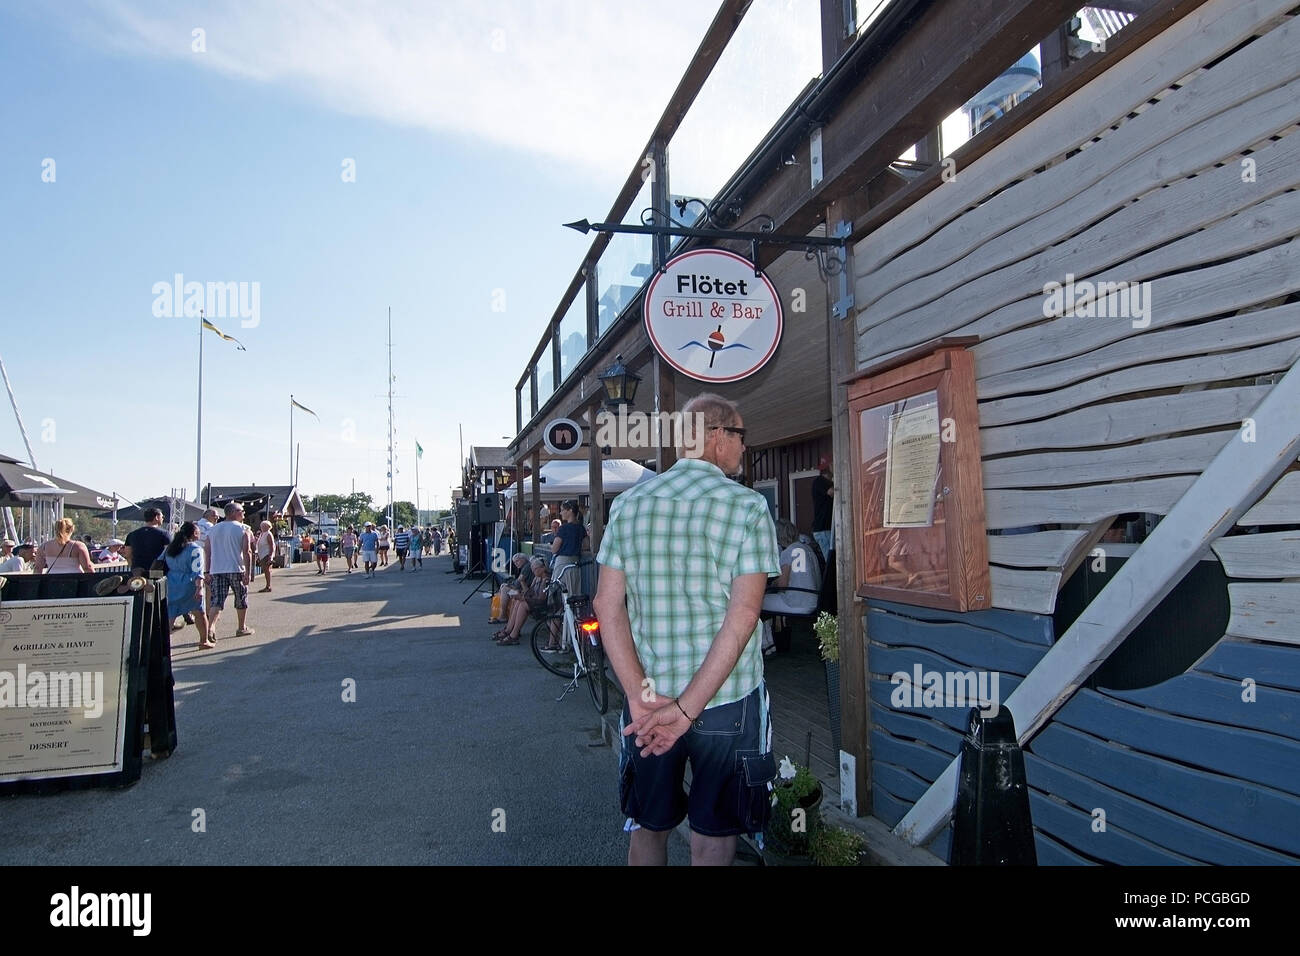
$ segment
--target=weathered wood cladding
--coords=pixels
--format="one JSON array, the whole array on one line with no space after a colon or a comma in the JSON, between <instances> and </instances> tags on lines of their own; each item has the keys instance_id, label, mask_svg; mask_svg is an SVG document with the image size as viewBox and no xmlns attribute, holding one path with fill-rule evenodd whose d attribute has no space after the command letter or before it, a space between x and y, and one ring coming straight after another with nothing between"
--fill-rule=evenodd
<instances>
[{"instance_id":1,"label":"weathered wood cladding","mask_svg":"<svg viewBox=\"0 0 1300 956\"><path fill-rule=\"evenodd\" d=\"M1035 534L989 536L994 605L1027 620L1041 620L1054 609L1058 588L1114 516L1130 512L1169 513L1232 441L1253 441L1253 415L1272 390L1272 375L1294 369L1300 354L1300 26L1292 2L1211 0L880 226L854 248L859 368L945 335L978 335L974 348L988 526L993 531L1039 525ZM1136 690L1067 689L1041 730L1029 722L1026 758L1040 861L1047 864L1300 864L1300 595L1297 534L1286 526L1300 526L1300 472L1293 466L1266 494L1250 491L1241 526L1263 526L1263 533L1217 538L1213 547L1229 578L1230 623L1209 652L1179 676ZM875 813L893 824L922 799L940 798L966 722L964 708L898 708L890 700L892 670L1001 670L1003 701L1024 682L1020 698L1049 670L992 644L976 615L953 616L940 644L930 635L934 611L899 607L868 612ZM1096 297L1087 291L1061 314L1049 308L1049 289L1069 282L1124 283ZM1145 317L1116 309L1136 287L1147 296ZM1300 435L1300 415L1274 414L1271 426Z\"/></svg>"},{"instance_id":2,"label":"weathered wood cladding","mask_svg":"<svg viewBox=\"0 0 1300 956\"><path fill-rule=\"evenodd\" d=\"M1289 369L1300 353L1300 276L1300 134L1300 23L1286 15L1289 3L1260 1L1248 4L1209 2L887 223L856 246L854 255L859 367L944 335L973 335L990 530L1043 523L1085 529L1132 510L1166 513L1187 483L1231 440L1268 390L1256 378ZM1021 553L1012 573L995 570L994 606L1048 612L1069 560L1031 565ZM1049 319L1051 284L1120 283L1109 296L1084 289L1073 310ZM1148 297L1137 315L1129 290Z\"/></svg>"}]
</instances>

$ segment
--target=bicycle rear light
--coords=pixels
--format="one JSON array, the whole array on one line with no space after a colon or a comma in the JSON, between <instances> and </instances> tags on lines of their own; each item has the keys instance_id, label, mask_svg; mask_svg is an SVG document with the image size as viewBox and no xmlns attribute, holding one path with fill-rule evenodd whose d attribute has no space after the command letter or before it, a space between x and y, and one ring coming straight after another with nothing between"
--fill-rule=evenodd
<instances>
[{"instance_id":1,"label":"bicycle rear light","mask_svg":"<svg viewBox=\"0 0 1300 956\"><path fill-rule=\"evenodd\" d=\"M597 619L592 617L582 619L579 625L584 634L587 636L593 646L597 645L599 641L599 623Z\"/></svg>"}]
</instances>

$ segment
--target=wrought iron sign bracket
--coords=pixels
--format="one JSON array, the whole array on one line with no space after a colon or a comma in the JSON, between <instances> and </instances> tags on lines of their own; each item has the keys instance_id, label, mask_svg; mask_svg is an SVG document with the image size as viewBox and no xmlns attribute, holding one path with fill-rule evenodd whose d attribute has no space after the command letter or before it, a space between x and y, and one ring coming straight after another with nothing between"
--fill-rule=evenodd
<instances>
[{"instance_id":1,"label":"wrought iron sign bracket","mask_svg":"<svg viewBox=\"0 0 1300 956\"><path fill-rule=\"evenodd\" d=\"M618 223L590 223L587 219L563 224L579 232L620 233L707 239L718 241L746 241L750 243L751 261L757 262L759 244L779 245L803 248L808 259L816 259L822 279L843 273L848 237L846 233L823 237L775 233L773 217L761 214L750 219L739 229L723 229L713 224L720 213L734 212L734 208L717 208L697 199L675 199L674 204L682 215L689 205L697 204L703 209L693 222L704 222L704 226L688 225L653 208L642 210L641 225ZM758 231L747 230L743 227L759 221ZM755 267L755 277L761 276L761 270Z\"/></svg>"}]
</instances>

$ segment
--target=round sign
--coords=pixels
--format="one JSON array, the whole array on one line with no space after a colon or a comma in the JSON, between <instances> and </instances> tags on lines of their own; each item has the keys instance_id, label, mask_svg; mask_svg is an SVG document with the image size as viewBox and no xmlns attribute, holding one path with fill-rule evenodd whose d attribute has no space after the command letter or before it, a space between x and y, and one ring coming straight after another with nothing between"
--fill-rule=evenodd
<instances>
[{"instance_id":1,"label":"round sign","mask_svg":"<svg viewBox=\"0 0 1300 956\"><path fill-rule=\"evenodd\" d=\"M553 420L546 425L543 431L543 443L549 452L556 455L566 455L581 447L583 438L583 432L581 424L573 420L561 418Z\"/></svg>"},{"instance_id":2,"label":"round sign","mask_svg":"<svg viewBox=\"0 0 1300 956\"><path fill-rule=\"evenodd\" d=\"M645 297L644 314L649 337L660 357L686 376L705 382L734 382L745 378L760 370L775 353L783 330L782 307L775 288L765 275L755 275L755 264L741 256L719 249L693 250L671 259L650 284Z\"/></svg>"}]
</instances>

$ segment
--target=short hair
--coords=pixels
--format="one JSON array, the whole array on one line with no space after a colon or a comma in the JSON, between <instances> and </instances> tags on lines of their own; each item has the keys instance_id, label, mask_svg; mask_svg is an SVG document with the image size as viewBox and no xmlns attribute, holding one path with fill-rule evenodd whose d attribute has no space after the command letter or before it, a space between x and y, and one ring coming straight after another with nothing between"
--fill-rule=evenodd
<instances>
[{"instance_id":1,"label":"short hair","mask_svg":"<svg viewBox=\"0 0 1300 956\"><path fill-rule=\"evenodd\" d=\"M713 427L734 425L740 417L736 404L718 394L705 392L691 398L682 409L682 415L699 414L703 416L705 427Z\"/></svg>"},{"instance_id":2,"label":"short hair","mask_svg":"<svg viewBox=\"0 0 1300 956\"><path fill-rule=\"evenodd\" d=\"M538 555L534 555L531 559L530 563L537 568L548 568L549 566L548 561L542 556Z\"/></svg>"},{"instance_id":3,"label":"short hair","mask_svg":"<svg viewBox=\"0 0 1300 956\"><path fill-rule=\"evenodd\" d=\"M242 504L236 501L231 501L226 504L224 510L226 516L229 517L238 511L242 511L243 507Z\"/></svg>"},{"instance_id":4,"label":"short hair","mask_svg":"<svg viewBox=\"0 0 1300 956\"><path fill-rule=\"evenodd\" d=\"M217 508L210 506L204 512L205 519L209 515L217 515Z\"/></svg>"},{"instance_id":5,"label":"short hair","mask_svg":"<svg viewBox=\"0 0 1300 956\"><path fill-rule=\"evenodd\" d=\"M775 521L776 536L778 548L783 550L798 540L799 533L796 526L789 520L784 518L780 518Z\"/></svg>"},{"instance_id":6,"label":"short hair","mask_svg":"<svg viewBox=\"0 0 1300 956\"><path fill-rule=\"evenodd\" d=\"M148 507L141 512L143 520L147 523L162 517L162 511L156 507Z\"/></svg>"},{"instance_id":7,"label":"short hair","mask_svg":"<svg viewBox=\"0 0 1300 956\"><path fill-rule=\"evenodd\" d=\"M271 521L263 520L260 524L260 530L270 530L272 527Z\"/></svg>"}]
</instances>

